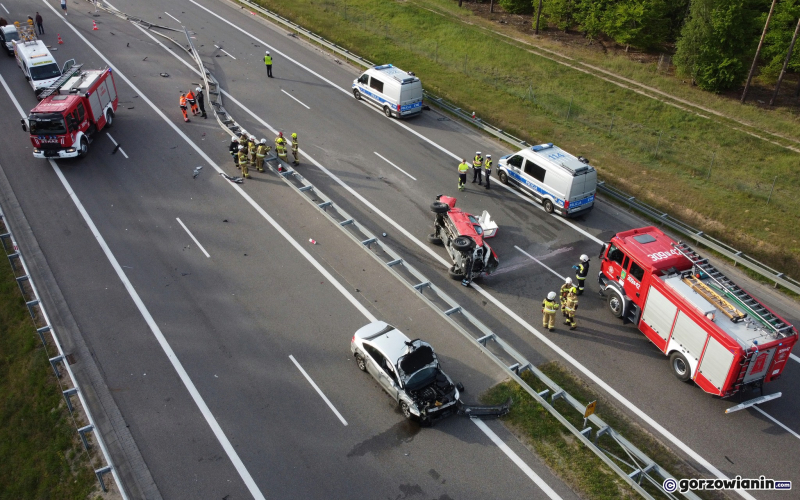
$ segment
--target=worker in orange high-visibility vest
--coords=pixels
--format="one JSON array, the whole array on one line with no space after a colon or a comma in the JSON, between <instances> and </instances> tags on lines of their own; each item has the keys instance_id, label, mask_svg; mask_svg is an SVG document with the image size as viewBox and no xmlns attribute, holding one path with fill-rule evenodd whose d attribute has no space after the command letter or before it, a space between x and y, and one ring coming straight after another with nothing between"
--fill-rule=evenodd
<instances>
[{"instance_id":1,"label":"worker in orange high-visibility vest","mask_svg":"<svg viewBox=\"0 0 800 500\"><path fill-rule=\"evenodd\" d=\"M199 111L196 102L195 96L191 90L189 90L186 95L186 99L191 109L192 114L195 115L199 114Z\"/></svg>"},{"instance_id":2,"label":"worker in orange high-visibility vest","mask_svg":"<svg viewBox=\"0 0 800 500\"><path fill-rule=\"evenodd\" d=\"M181 110L184 118L185 123L190 121L187 114L187 102L186 95L185 93L181 93L179 101Z\"/></svg>"}]
</instances>

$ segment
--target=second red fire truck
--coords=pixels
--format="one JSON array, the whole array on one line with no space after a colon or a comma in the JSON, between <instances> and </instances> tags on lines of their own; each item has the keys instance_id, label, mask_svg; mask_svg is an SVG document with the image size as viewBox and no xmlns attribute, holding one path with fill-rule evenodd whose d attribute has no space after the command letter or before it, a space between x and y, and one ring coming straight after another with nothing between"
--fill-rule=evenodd
<instances>
[{"instance_id":1,"label":"second red fire truck","mask_svg":"<svg viewBox=\"0 0 800 500\"><path fill-rule=\"evenodd\" d=\"M787 363L792 348L799 338L797 329L733 282L684 243L676 242L654 226L620 232L604 245L601 255L600 287L607 300L610 311L617 317L629 320L669 358L672 371L682 381L692 380L707 393L727 398L748 387L763 388L763 384L779 378Z\"/></svg>"},{"instance_id":2,"label":"second red fire truck","mask_svg":"<svg viewBox=\"0 0 800 500\"><path fill-rule=\"evenodd\" d=\"M116 87L111 69L81 71L81 65L71 68L49 88L41 94L42 100L31 112L27 119L22 119L23 129L30 130L30 138L33 145L33 156L39 158L59 158L82 157L86 155L94 134L112 125L118 104Z\"/></svg>"}]
</instances>

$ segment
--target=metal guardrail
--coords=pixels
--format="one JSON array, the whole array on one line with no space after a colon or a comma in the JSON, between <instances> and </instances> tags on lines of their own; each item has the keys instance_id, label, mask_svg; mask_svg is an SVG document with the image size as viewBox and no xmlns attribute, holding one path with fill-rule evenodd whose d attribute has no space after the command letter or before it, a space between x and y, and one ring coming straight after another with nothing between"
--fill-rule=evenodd
<instances>
[{"instance_id":1,"label":"metal guardrail","mask_svg":"<svg viewBox=\"0 0 800 500\"><path fill-rule=\"evenodd\" d=\"M708 235L669 215L604 182L598 182L598 191L625 204L632 209L667 226L700 244L713 250L756 273L772 282L796 293L800 294L800 282L776 270L721 241ZM269 18L294 30L298 33L340 55L346 59L367 68L375 66L375 64L283 17L248 0L238 0L239 3L255 10ZM476 117L442 98L423 90L425 97L428 101L502 140L521 149L529 147L529 143L504 131L499 128Z\"/></svg>"},{"instance_id":2,"label":"metal guardrail","mask_svg":"<svg viewBox=\"0 0 800 500\"><path fill-rule=\"evenodd\" d=\"M0 222L5 229L4 233L0 234L0 239L5 253L10 263L18 285L46 354L49 346L45 336L48 332L57 351L57 356L51 357L47 354L51 366L62 390L70 415L73 415L75 409L71 399L72 395L77 396L89 424L78 428L73 416L73 421L76 425L76 429L87 452L92 448L85 434L96 431L97 427L78 383L70 366L69 355L64 352L60 341L51 323L21 251L18 247L1 207L0 208ZM105 474L111 473L123 499L127 500L127 495L122 485L116 469L113 465L107 448L100 432L95 432L95 438L107 465L94 470L96 476L104 492L108 491L104 478ZM58 368L61 363L63 371L68 375L71 386L65 389L61 384L62 375ZM22 274L17 276L19 270Z\"/></svg>"}]
</instances>

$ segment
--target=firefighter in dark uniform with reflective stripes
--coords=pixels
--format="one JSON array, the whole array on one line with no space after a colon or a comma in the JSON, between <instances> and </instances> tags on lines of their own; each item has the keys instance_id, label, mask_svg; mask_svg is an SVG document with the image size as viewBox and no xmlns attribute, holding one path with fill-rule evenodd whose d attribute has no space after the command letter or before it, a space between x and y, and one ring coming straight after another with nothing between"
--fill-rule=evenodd
<instances>
[{"instance_id":1,"label":"firefighter in dark uniform with reflective stripes","mask_svg":"<svg viewBox=\"0 0 800 500\"><path fill-rule=\"evenodd\" d=\"M580 258L581 263L572 267L576 270L577 285L578 283L577 290L578 295L581 295L584 291L584 286L586 278L588 274L589 268L589 258L586 254L582 254Z\"/></svg>"}]
</instances>

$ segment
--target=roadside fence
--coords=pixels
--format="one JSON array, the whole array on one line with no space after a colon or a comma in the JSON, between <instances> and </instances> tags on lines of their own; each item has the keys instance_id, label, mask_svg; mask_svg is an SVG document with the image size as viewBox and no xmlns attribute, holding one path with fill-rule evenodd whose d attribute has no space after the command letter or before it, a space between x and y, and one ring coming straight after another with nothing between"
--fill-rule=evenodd
<instances>
[{"instance_id":1,"label":"roadside fence","mask_svg":"<svg viewBox=\"0 0 800 500\"><path fill-rule=\"evenodd\" d=\"M691 170L690 175L709 181L712 177L720 184L732 190L745 191L767 203L788 203L796 198L793 189L775 189L777 178L757 180L752 176L744 178L726 174L724 167L727 162L741 161L724 149L715 152L686 142L662 130L657 130L638 123L623 120L611 114L600 116L580 107L573 99L546 87L535 87L531 84L515 87L501 81L498 88L538 106L547 112L604 132L653 157L668 159ZM800 282L738 250L608 184L602 181L598 186L599 191L643 215L732 260L735 265L741 265L772 282L800 295ZM345 1L321 1L323 6L336 14L355 22L363 17L361 28L396 41L401 46L443 65L451 65L487 82L495 82L497 75L490 70L473 67L470 72L469 56L449 56L438 46L425 48L415 45L411 33L393 33L391 25L371 22L368 15L351 9L345 16ZM249 0L237 0L243 5L259 13L343 57L347 61L368 69L376 64ZM480 128L505 142L521 149L531 145L526 142L479 118L473 118L470 110L465 110L430 92L424 91L426 101ZM715 166L721 173L715 177Z\"/></svg>"},{"instance_id":2,"label":"roadside fence","mask_svg":"<svg viewBox=\"0 0 800 500\"><path fill-rule=\"evenodd\" d=\"M93 447L87 434L94 433L94 439L100 450L106 465L93 469L103 491L109 491L104 478L109 472L114 480L123 499L127 500L127 496L100 432L96 432L96 425L70 365L74 362L70 354L64 352L56 332L51 323L25 260L2 210L0 206L0 241L14 273L15 278L44 349L64 397L73 424L88 454ZM76 409L72 399L74 395L77 399L87 421L86 425L79 423L75 414ZM51 357L52 349L55 349L55 355ZM93 462L91 454L88 461Z\"/></svg>"}]
</instances>

